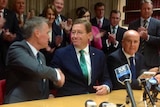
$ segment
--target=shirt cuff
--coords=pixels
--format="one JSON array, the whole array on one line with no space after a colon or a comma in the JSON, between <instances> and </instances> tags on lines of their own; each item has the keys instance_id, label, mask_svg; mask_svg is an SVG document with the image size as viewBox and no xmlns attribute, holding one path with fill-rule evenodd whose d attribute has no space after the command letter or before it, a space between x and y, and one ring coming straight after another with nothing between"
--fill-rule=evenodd
<instances>
[{"instance_id":1,"label":"shirt cuff","mask_svg":"<svg viewBox=\"0 0 160 107\"><path fill-rule=\"evenodd\" d=\"M114 45L115 48L117 48L119 43L117 40L116 43Z\"/></svg>"},{"instance_id":2,"label":"shirt cuff","mask_svg":"<svg viewBox=\"0 0 160 107\"><path fill-rule=\"evenodd\" d=\"M110 87L107 85L102 85L105 86L108 92L109 94L110 92Z\"/></svg>"},{"instance_id":3,"label":"shirt cuff","mask_svg":"<svg viewBox=\"0 0 160 107\"><path fill-rule=\"evenodd\" d=\"M110 44L107 38L106 43L106 44L108 48L111 44L111 42Z\"/></svg>"},{"instance_id":4,"label":"shirt cuff","mask_svg":"<svg viewBox=\"0 0 160 107\"><path fill-rule=\"evenodd\" d=\"M146 42L147 41L148 41L150 37L148 34Z\"/></svg>"},{"instance_id":5,"label":"shirt cuff","mask_svg":"<svg viewBox=\"0 0 160 107\"><path fill-rule=\"evenodd\" d=\"M55 68L55 70L57 74L57 80L61 80L61 77L59 72L57 68Z\"/></svg>"}]
</instances>

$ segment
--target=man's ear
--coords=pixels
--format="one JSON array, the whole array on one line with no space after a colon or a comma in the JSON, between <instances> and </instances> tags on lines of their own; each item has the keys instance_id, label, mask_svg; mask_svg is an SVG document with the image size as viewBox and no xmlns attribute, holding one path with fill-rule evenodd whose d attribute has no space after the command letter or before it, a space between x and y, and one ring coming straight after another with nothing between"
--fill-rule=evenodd
<instances>
[{"instance_id":1,"label":"man's ear","mask_svg":"<svg viewBox=\"0 0 160 107\"><path fill-rule=\"evenodd\" d=\"M35 37L39 38L40 34L39 30L38 29L34 29L33 33L35 36Z\"/></svg>"}]
</instances>

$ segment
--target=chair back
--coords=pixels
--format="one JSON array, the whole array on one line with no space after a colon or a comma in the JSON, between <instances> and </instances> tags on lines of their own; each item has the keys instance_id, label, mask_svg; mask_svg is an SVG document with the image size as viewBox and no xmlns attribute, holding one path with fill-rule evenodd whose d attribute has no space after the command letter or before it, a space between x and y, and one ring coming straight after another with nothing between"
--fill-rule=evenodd
<instances>
[{"instance_id":1,"label":"chair back","mask_svg":"<svg viewBox=\"0 0 160 107\"><path fill-rule=\"evenodd\" d=\"M1 80L0 81L0 105L3 104L5 91L6 81L5 79Z\"/></svg>"}]
</instances>

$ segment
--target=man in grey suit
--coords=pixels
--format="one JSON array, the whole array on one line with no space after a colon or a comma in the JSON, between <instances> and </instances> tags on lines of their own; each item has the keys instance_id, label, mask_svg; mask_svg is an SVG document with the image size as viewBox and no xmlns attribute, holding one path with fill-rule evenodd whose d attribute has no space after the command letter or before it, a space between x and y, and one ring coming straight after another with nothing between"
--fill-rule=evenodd
<instances>
[{"instance_id":1,"label":"man in grey suit","mask_svg":"<svg viewBox=\"0 0 160 107\"><path fill-rule=\"evenodd\" d=\"M152 1L150 0L142 0L141 3L141 17L137 20L129 24L129 28L127 29L133 29L138 31L140 35L141 39L139 50L144 56L146 61L145 60L147 68L151 68L156 66L160 66L160 21L152 17L151 16L153 12L153 8Z\"/></svg>"},{"instance_id":2,"label":"man in grey suit","mask_svg":"<svg viewBox=\"0 0 160 107\"><path fill-rule=\"evenodd\" d=\"M35 100L48 98L49 94L48 80L50 80L58 87L59 87L63 86L65 78L63 74L60 69L56 69L46 66L45 58L44 56L39 50L43 48L46 48L48 45L49 35L48 37L49 28L46 19L39 17L34 17L34 18L27 20L24 26L24 36L25 40L18 42L14 42L10 47L8 51L7 58L7 62L6 60L7 65L6 74L7 72L6 87L6 94L4 103L14 103L18 102Z\"/></svg>"}]
</instances>

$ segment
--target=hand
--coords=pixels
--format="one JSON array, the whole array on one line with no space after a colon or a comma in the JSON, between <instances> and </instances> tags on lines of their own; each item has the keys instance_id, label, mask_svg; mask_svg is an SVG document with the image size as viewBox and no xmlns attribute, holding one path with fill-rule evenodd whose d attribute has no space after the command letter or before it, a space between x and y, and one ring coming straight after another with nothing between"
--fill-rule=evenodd
<instances>
[{"instance_id":1,"label":"hand","mask_svg":"<svg viewBox=\"0 0 160 107\"><path fill-rule=\"evenodd\" d=\"M139 33L141 38L145 40L147 40L148 36L148 30L147 29L143 27L139 27L138 30Z\"/></svg>"},{"instance_id":2,"label":"hand","mask_svg":"<svg viewBox=\"0 0 160 107\"><path fill-rule=\"evenodd\" d=\"M72 27L72 19L70 17L68 20L64 22L64 28L65 32L69 34Z\"/></svg>"},{"instance_id":3,"label":"hand","mask_svg":"<svg viewBox=\"0 0 160 107\"><path fill-rule=\"evenodd\" d=\"M108 41L113 44L117 43L116 42L116 36L115 35L110 33L109 31L108 34Z\"/></svg>"},{"instance_id":4,"label":"hand","mask_svg":"<svg viewBox=\"0 0 160 107\"><path fill-rule=\"evenodd\" d=\"M148 70L150 72L158 72L159 70L159 68L158 67L154 67Z\"/></svg>"},{"instance_id":5,"label":"hand","mask_svg":"<svg viewBox=\"0 0 160 107\"><path fill-rule=\"evenodd\" d=\"M63 38L59 35L57 36L55 36L55 44L58 48L60 46L63 40Z\"/></svg>"},{"instance_id":6,"label":"hand","mask_svg":"<svg viewBox=\"0 0 160 107\"><path fill-rule=\"evenodd\" d=\"M64 85L65 81L65 77L61 70L59 69L57 69L60 75L60 77L61 79L56 82L55 85L59 87L62 87Z\"/></svg>"},{"instance_id":7,"label":"hand","mask_svg":"<svg viewBox=\"0 0 160 107\"><path fill-rule=\"evenodd\" d=\"M8 41L9 42L13 42L11 41L15 40L16 36L16 34L11 34L13 33L9 32L9 29L5 30L3 28L3 36L4 40Z\"/></svg>"},{"instance_id":8,"label":"hand","mask_svg":"<svg viewBox=\"0 0 160 107\"><path fill-rule=\"evenodd\" d=\"M108 94L108 91L105 85L102 85L98 86L94 86L92 87L96 90L96 94L99 95L103 95Z\"/></svg>"},{"instance_id":9,"label":"hand","mask_svg":"<svg viewBox=\"0 0 160 107\"><path fill-rule=\"evenodd\" d=\"M4 25L4 23L7 21L3 18L0 18L0 29L2 29Z\"/></svg>"},{"instance_id":10,"label":"hand","mask_svg":"<svg viewBox=\"0 0 160 107\"><path fill-rule=\"evenodd\" d=\"M47 52L52 53L54 52L55 48L51 48L49 45L46 49Z\"/></svg>"},{"instance_id":11,"label":"hand","mask_svg":"<svg viewBox=\"0 0 160 107\"><path fill-rule=\"evenodd\" d=\"M156 75L155 77L159 84L160 84L160 74Z\"/></svg>"}]
</instances>

